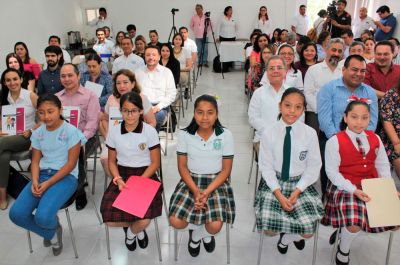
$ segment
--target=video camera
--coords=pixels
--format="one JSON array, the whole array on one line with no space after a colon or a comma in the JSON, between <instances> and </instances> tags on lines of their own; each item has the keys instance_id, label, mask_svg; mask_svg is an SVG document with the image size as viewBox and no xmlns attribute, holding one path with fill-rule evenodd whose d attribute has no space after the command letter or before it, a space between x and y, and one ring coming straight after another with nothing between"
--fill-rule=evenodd
<instances>
[{"instance_id":1,"label":"video camera","mask_svg":"<svg viewBox=\"0 0 400 265\"><path fill-rule=\"evenodd\" d=\"M179 9L175 8L172 8L171 11L171 13L175 14L175 12L179 12Z\"/></svg>"},{"instance_id":2,"label":"video camera","mask_svg":"<svg viewBox=\"0 0 400 265\"><path fill-rule=\"evenodd\" d=\"M211 12L209 11L208 10L205 14L206 19L207 18L210 18Z\"/></svg>"},{"instance_id":3,"label":"video camera","mask_svg":"<svg viewBox=\"0 0 400 265\"><path fill-rule=\"evenodd\" d=\"M337 12L336 5L337 5L337 1L333 0L328 6L327 9L328 17L332 19L333 18L336 16Z\"/></svg>"}]
</instances>

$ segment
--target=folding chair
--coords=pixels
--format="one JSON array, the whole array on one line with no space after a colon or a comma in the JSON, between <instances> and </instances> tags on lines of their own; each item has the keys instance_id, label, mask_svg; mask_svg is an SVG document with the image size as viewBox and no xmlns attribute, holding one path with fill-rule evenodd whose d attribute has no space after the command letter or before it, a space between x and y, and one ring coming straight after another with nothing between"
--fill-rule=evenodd
<instances>
[{"instance_id":1,"label":"folding chair","mask_svg":"<svg viewBox=\"0 0 400 265\"><path fill-rule=\"evenodd\" d=\"M12 152L11 154L10 161L15 161L17 164L21 172L29 172L29 168L26 170L24 170L20 163L20 161L29 160L31 160L32 155L32 151L30 148L29 150L18 152Z\"/></svg>"}]
</instances>

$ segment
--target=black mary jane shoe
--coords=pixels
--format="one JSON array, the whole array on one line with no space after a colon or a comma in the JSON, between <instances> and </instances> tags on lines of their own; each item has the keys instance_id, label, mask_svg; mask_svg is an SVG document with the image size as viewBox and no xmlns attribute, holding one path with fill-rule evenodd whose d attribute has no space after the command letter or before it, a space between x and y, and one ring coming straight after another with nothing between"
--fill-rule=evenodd
<instances>
[{"instance_id":1,"label":"black mary jane shoe","mask_svg":"<svg viewBox=\"0 0 400 265\"><path fill-rule=\"evenodd\" d=\"M128 240L132 240L128 238L127 233L128 227L123 227L123 229L125 233L125 244L128 250L133 251L136 249L136 237L134 238L132 243L128 243Z\"/></svg>"},{"instance_id":2,"label":"black mary jane shoe","mask_svg":"<svg viewBox=\"0 0 400 265\"><path fill-rule=\"evenodd\" d=\"M211 236L211 241L208 243L204 242L204 240L201 241L203 241L203 245L206 251L209 253L213 252L215 248L215 240L214 236Z\"/></svg>"},{"instance_id":3,"label":"black mary jane shoe","mask_svg":"<svg viewBox=\"0 0 400 265\"><path fill-rule=\"evenodd\" d=\"M147 247L148 246L148 242L149 242L148 236L145 230L143 230L144 236L144 238L140 240L141 239L137 238L139 247L143 249Z\"/></svg>"},{"instance_id":4,"label":"black mary jane shoe","mask_svg":"<svg viewBox=\"0 0 400 265\"><path fill-rule=\"evenodd\" d=\"M295 241L293 242L295 246L298 250L303 250L305 246L305 241L306 240L302 239L298 241Z\"/></svg>"},{"instance_id":5,"label":"black mary jane shoe","mask_svg":"<svg viewBox=\"0 0 400 265\"><path fill-rule=\"evenodd\" d=\"M288 246L283 244L282 241L281 243L283 237L285 234L286 233L281 233L280 236L280 238L277 244L278 251L282 254L286 254L288 250Z\"/></svg>"},{"instance_id":6,"label":"black mary jane shoe","mask_svg":"<svg viewBox=\"0 0 400 265\"><path fill-rule=\"evenodd\" d=\"M338 246L336 254L336 265L348 265L350 260L348 256L349 256L350 252L350 251L347 253L345 253L340 250L340 246ZM343 256L348 257L348 261L347 262L343 262L339 260L337 256L338 254L339 253Z\"/></svg>"},{"instance_id":7,"label":"black mary jane shoe","mask_svg":"<svg viewBox=\"0 0 400 265\"><path fill-rule=\"evenodd\" d=\"M189 235L188 248L189 254L193 257L197 257L199 255L200 251L200 243L202 242L198 241L196 242L192 240L192 236L193 230L189 230ZM191 247L190 243L198 244L196 245L198 246L194 248L192 247Z\"/></svg>"},{"instance_id":8,"label":"black mary jane shoe","mask_svg":"<svg viewBox=\"0 0 400 265\"><path fill-rule=\"evenodd\" d=\"M335 243L337 233L339 233L339 237L340 237L340 233L341 233L340 229L336 229L331 235L329 239L329 244L332 245Z\"/></svg>"}]
</instances>

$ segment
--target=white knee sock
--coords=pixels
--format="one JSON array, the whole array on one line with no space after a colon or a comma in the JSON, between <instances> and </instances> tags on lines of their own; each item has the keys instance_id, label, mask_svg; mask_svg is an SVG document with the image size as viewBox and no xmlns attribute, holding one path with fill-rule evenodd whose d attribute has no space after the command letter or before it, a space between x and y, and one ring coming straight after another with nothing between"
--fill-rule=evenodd
<instances>
[{"instance_id":1,"label":"white knee sock","mask_svg":"<svg viewBox=\"0 0 400 265\"><path fill-rule=\"evenodd\" d=\"M140 240L143 240L145 236L144 231L142 231L137 234L137 238Z\"/></svg>"},{"instance_id":2,"label":"white knee sock","mask_svg":"<svg viewBox=\"0 0 400 265\"><path fill-rule=\"evenodd\" d=\"M341 230L340 243L339 248L340 246L340 250L344 253L348 253L350 251L350 247L353 240L358 236L361 231L354 233L349 232L346 227L343 227ZM348 256L344 256L339 253L338 254L337 256L339 260L343 262L347 262L349 258Z\"/></svg>"},{"instance_id":3,"label":"white knee sock","mask_svg":"<svg viewBox=\"0 0 400 265\"><path fill-rule=\"evenodd\" d=\"M136 234L133 233L130 227L128 227L127 232L127 240L126 240L128 244L132 244L134 241L135 239L136 241Z\"/></svg>"},{"instance_id":4,"label":"white knee sock","mask_svg":"<svg viewBox=\"0 0 400 265\"><path fill-rule=\"evenodd\" d=\"M202 239L206 238L205 240L207 244L211 239L211 235L212 237L213 235L209 233L208 232L205 227L205 225L201 225L198 230L193 231L192 236L193 241L195 241L196 242L201 240ZM208 238L209 236L209 240Z\"/></svg>"},{"instance_id":5,"label":"white knee sock","mask_svg":"<svg viewBox=\"0 0 400 265\"><path fill-rule=\"evenodd\" d=\"M282 238L281 243L287 246L288 245L291 243L295 241L300 241L298 240L304 239L301 235L297 234L285 234Z\"/></svg>"}]
</instances>

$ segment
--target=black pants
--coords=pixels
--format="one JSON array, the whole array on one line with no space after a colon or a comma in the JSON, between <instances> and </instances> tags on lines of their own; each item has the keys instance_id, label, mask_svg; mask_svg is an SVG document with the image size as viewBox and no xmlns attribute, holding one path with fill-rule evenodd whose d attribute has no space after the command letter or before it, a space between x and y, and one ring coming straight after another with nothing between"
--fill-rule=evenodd
<instances>
[{"instance_id":1,"label":"black pants","mask_svg":"<svg viewBox=\"0 0 400 265\"><path fill-rule=\"evenodd\" d=\"M219 35L219 40L222 41L235 41L236 39L236 37L231 38L227 38L220 36Z\"/></svg>"},{"instance_id":2,"label":"black pants","mask_svg":"<svg viewBox=\"0 0 400 265\"><path fill-rule=\"evenodd\" d=\"M325 153L326 143L328 139L327 138L324 132L320 131L319 136L319 143L321 156L322 162L322 166L320 172L321 187L322 197L323 198L326 193L328 182L328 178L325 169Z\"/></svg>"},{"instance_id":3,"label":"black pants","mask_svg":"<svg viewBox=\"0 0 400 265\"><path fill-rule=\"evenodd\" d=\"M79 196L85 194L84 184L86 183L87 177L87 164L86 162L88 157L93 154L96 150L97 144L97 138L98 137L94 136L93 137L89 139L85 145L85 147L81 147L79 156L78 165L79 172L78 175L78 181L77 196Z\"/></svg>"}]
</instances>

